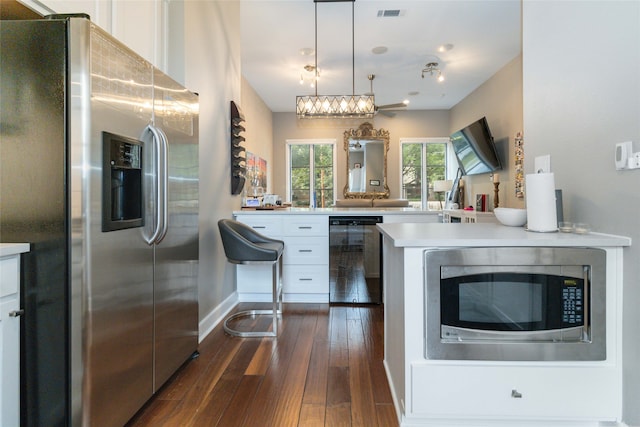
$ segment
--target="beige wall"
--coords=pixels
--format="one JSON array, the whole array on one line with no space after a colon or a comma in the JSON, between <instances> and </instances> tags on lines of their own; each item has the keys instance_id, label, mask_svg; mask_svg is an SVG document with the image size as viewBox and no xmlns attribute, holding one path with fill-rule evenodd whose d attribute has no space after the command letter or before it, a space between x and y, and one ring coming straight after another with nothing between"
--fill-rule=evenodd
<instances>
[{"instance_id":1,"label":"beige wall","mask_svg":"<svg viewBox=\"0 0 640 427\"><path fill-rule=\"evenodd\" d=\"M200 332L201 337L215 324L224 310L224 303L235 290L235 269L226 261L217 226L218 219L231 217L231 212L240 207L240 197L230 195L230 100L240 100L241 86L239 16L239 2L220 2L184 1L184 65L186 86L199 93L200 107L200 243L199 288Z\"/></svg>"},{"instance_id":2,"label":"beige wall","mask_svg":"<svg viewBox=\"0 0 640 427\"><path fill-rule=\"evenodd\" d=\"M273 187L273 125L273 118L271 112L264 102L246 80L242 77L242 85L240 106L245 117L243 125L247 130L243 133L246 139L243 145L246 150L266 160L267 162L267 187L265 190L268 194ZM249 187L247 182L245 189Z\"/></svg>"},{"instance_id":3,"label":"beige wall","mask_svg":"<svg viewBox=\"0 0 640 427\"><path fill-rule=\"evenodd\" d=\"M341 198L343 189L347 182L346 165L346 154L344 150L343 139L344 131L352 128L356 128L366 120L325 119L309 120L301 120L296 118L295 113L274 113L273 128L274 132L273 143L273 164L274 192L284 196L286 191L286 164L285 149L287 139L335 139L337 144L337 187L336 198ZM433 110L431 111L398 111L394 118L378 114L370 121L376 129L387 129L390 134L390 148L388 154L388 164L387 179L390 190L390 197L395 198L400 197L399 142L401 138L416 137L441 137L449 135L449 111Z\"/></svg>"},{"instance_id":4,"label":"beige wall","mask_svg":"<svg viewBox=\"0 0 640 427\"><path fill-rule=\"evenodd\" d=\"M522 85L522 55L514 59L452 109L450 113L450 134L486 115L504 170L498 172L500 176L499 195L500 206L519 208L524 208L524 199L515 197L514 138L517 132L522 132L523 128ZM465 195L466 205L472 204L476 193L490 194L491 209L493 209L494 186L490 181L490 175L482 174L481 175L465 177Z\"/></svg>"},{"instance_id":5,"label":"beige wall","mask_svg":"<svg viewBox=\"0 0 640 427\"><path fill-rule=\"evenodd\" d=\"M523 52L525 171L532 174L534 157L549 154L557 188L563 188L564 213L567 219L576 222L588 222L595 231L632 237L633 246L624 249L623 350L623 420L627 425L640 426L640 309L640 262L640 170L616 171L614 165L615 143L640 140L640 2L636 1L524 1L523 6ZM606 52L606 76L593 70L594 52Z\"/></svg>"},{"instance_id":6,"label":"beige wall","mask_svg":"<svg viewBox=\"0 0 640 427\"><path fill-rule=\"evenodd\" d=\"M404 138L415 138L444 137L486 115L505 170L500 172L501 180L499 197L501 206L524 207L524 200L515 198L514 153L513 141L516 133L522 130L522 57L518 56L466 98L450 110L396 111L392 118L379 113L371 121L375 128L388 130L390 134L390 148L388 154L387 180L392 198L401 197L400 188L400 140ZM347 181L346 166L346 156L343 146L343 132L348 129L357 127L366 120L349 120L339 119L317 120L298 120L294 113L273 113L273 169L273 192L284 196L286 191L286 163L285 148L287 139L335 139L337 143L337 198L342 197L342 191ZM488 193L493 201L493 185L489 180L489 175L485 174L473 177L466 177L467 201L476 193Z\"/></svg>"}]
</instances>

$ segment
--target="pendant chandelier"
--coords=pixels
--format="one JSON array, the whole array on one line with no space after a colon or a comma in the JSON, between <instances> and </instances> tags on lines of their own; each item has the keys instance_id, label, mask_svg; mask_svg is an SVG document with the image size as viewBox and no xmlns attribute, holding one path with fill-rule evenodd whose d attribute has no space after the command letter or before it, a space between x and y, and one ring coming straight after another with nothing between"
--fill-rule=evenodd
<instances>
[{"instance_id":1,"label":"pendant chandelier","mask_svg":"<svg viewBox=\"0 0 640 427\"><path fill-rule=\"evenodd\" d=\"M315 8L315 68L316 76L315 95L296 97L296 114L298 118L372 118L375 112L375 103L373 95L355 95L355 57L354 34L354 4L355 0L314 0ZM317 10L317 4L320 2L352 2L352 95L318 95L317 72L318 74L317 59L317 33L318 29Z\"/></svg>"}]
</instances>

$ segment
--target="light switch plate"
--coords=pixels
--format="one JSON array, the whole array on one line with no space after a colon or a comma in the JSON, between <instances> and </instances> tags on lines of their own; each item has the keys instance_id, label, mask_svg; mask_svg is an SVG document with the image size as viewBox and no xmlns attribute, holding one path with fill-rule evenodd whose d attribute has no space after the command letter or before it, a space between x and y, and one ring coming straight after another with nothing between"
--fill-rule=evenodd
<instances>
[{"instance_id":1,"label":"light switch plate","mask_svg":"<svg viewBox=\"0 0 640 427\"><path fill-rule=\"evenodd\" d=\"M534 162L534 172L537 173L550 173L551 171L551 162L550 155L542 155L544 156L539 156L535 157Z\"/></svg>"}]
</instances>

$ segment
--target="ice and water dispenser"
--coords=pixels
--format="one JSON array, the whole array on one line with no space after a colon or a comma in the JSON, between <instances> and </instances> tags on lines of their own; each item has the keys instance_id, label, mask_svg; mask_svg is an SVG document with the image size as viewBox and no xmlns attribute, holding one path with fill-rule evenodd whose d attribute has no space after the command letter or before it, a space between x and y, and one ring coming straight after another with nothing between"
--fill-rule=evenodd
<instances>
[{"instance_id":1,"label":"ice and water dispenser","mask_svg":"<svg viewBox=\"0 0 640 427\"><path fill-rule=\"evenodd\" d=\"M142 159L142 141L109 133L103 132L103 210L102 231L111 231L129 228L139 227L143 225Z\"/></svg>"}]
</instances>

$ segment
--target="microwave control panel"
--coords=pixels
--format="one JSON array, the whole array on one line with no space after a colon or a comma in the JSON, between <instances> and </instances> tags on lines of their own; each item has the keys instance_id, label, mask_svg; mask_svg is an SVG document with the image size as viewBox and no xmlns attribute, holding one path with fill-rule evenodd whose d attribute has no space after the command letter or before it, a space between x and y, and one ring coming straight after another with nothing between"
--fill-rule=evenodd
<instances>
[{"instance_id":1,"label":"microwave control panel","mask_svg":"<svg viewBox=\"0 0 640 427\"><path fill-rule=\"evenodd\" d=\"M584 307L583 290L581 286L574 280L565 279L564 285L562 289L562 296L563 306L562 323L569 325L582 325L583 323Z\"/></svg>"}]
</instances>

